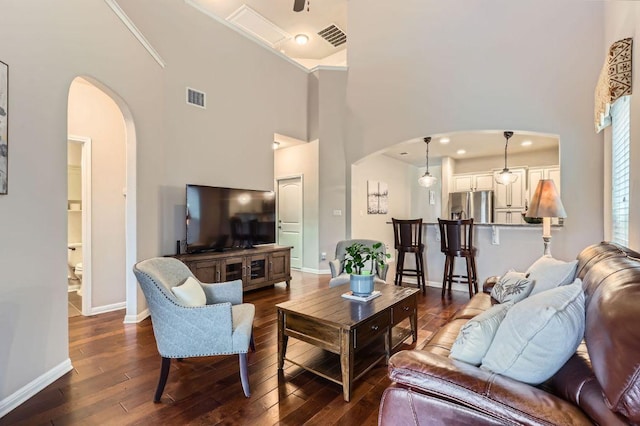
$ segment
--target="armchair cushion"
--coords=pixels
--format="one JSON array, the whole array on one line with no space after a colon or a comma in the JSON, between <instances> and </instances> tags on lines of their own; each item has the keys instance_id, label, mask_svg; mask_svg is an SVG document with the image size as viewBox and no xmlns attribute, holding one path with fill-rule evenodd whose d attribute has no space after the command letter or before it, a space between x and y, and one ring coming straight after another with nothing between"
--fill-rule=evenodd
<instances>
[{"instance_id":1,"label":"armchair cushion","mask_svg":"<svg viewBox=\"0 0 640 426\"><path fill-rule=\"evenodd\" d=\"M203 306L207 304L207 298L198 280L193 277L187 277L184 283L178 286L172 287L171 290L181 304L191 307Z\"/></svg>"}]
</instances>

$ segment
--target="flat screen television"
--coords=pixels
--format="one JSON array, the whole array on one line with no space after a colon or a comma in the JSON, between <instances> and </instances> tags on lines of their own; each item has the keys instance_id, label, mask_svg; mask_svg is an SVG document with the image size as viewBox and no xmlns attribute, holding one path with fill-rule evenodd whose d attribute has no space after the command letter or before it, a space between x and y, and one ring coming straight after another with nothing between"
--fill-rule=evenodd
<instances>
[{"instance_id":1,"label":"flat screen television","mask_svg":"<svg viewBox=\"0 0 640 426\"><path fill-rule=\"evenodd\" d=\"M188 184L186 188L186 252L193 253L208 251L221 251L233 249L251 248L256 245L275 243L276 238L275 229L275 195L273 191L264 191L205 186Z\"/></svg>"}]
</instances>

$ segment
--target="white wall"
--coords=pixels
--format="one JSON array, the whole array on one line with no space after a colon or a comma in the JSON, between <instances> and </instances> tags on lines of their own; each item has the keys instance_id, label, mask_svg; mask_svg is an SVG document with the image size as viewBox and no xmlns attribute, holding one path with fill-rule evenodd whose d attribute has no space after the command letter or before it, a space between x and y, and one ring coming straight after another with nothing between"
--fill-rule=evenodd
<instances>
[{"instance_id":1,"label":"white wall","mask_svg":"<svg viewBox=\"0 0 640 426\"><path fill-rule=\"evenodd\" d=\"M349 168L345 160L344 139L345 112L345 101L347 77L346 70L319 69L310 79L317 76L318 82L318 108L319 114L318 123L319 145L319 234L318 249L319 253L327 253L326 261L319 260L319 269L324 272L329 270L328 260L333 259L337 242L346 237L347 200L346 195L346 178Z\"/></svg>"},{"instance_id":2,"label":"white wall","mask_svg":"<svg viewBox=\"0 0 640 426\"><path fill-rule=\"evenodd\" d=\"M303 175L303 233L303 269L310 270L317 270L319 255L318 247L319 235L318 213L319 207L319 190L318 155L319 145L317 140L312 142L283 149L279 149L274 152L275 179Z\"/></svg>"},{"instance_id":3,"label":"white wall","mask_svg":"<svg viewBox=\"0 0 640 426\"><path fill-rule=\"evenodd\" d=\"M593 89L603 61L593 48L601 45L603 37L603 4L599 2L536 0L488 0L480 2L471 0L407 0L402 3L365 0L350 0L349 5L349 34L347 102L348 118L346 144L347 162L351 163L393 144L424 135L482 128L513 128L559 135L562 157L563 201L568 214L565 230L554 239L554 253L563 258L574 258L581 249L603 238L602 196L603 146L602 136L593 132Z\"/></svg>"},{"instance_id":4,"label":"white wall","mask_svg":"<svg viewBox=\"0 0 640 426\"><path fill-rule=\"evenodd\" d=\"M640 128L640 97L637 90L640 86L640 75L637 71L640 63L640 50L637 43L640 38L640 3L633 1L606 2L605 13L605 33L604 42L598 58L603 65L610 45L617 40L629 37L634 37L633 59L634 69L632 77L632 82L635 94L631 96L630 113L630 186L629 247L635 250L640 250L640 195L640 174L638 165L640 165L640 139L636 136ZM612 157L605 155L607 177L605 189L606 199L604 204L605 208L610 208L610 177L611 169L609 163ZM603 131L610 148L611 134L611 126Z\"/></svg>"},{"instance_id":5,"label":"white wall","mask_svg":"<svg viewBox=\"0 0 640 426\"><path fill-rule=\"evenodd\" d=\"M437 218L443 218L442 211L442 166L430 166L429 170L432 176L437 178L435 184L428 188L423 187L418 184L418 179L426 172L426 167L417 168L415 167L410 167L410 186L411 218L422 218L424 222L437 222ZM430 191L433 191L434 195L433 200L435 204L430 204Z\"/></svg>"},{"instance_id":6,"label":"white wall","mask_svg":"<svg viewBox=\"0 0 640 426\"><path fill-rule=\"evenodd\" d=\"M92 308L125 302L125 200L122 189L126 187L125 172L125 153L126 141L123 115L115 102L99 89L85 82L74 80L69 89L68 122L68 130L70 134L91 138L92 160L91 164L92 180L91 233L92 231L91 304Z\"/></svg>"},{"instance_id":7,"label":"white wall","mask_svg":"<svg viewBox=\"0 0 640 426\"><path fill-rule=\"evenodd\" d=\"M403 219L411 219L411 199L412 185L411 178L414 174L411 169L415 169L415 167L383 155L372 155L351 167L352 188L351 197L351 208L353 213L351 237L356 239L360 238L378 240L387 245L390 254L395 257L394 250L394 239L393 228L390 223L392 218ZM388 214L367 214L367 183L370 180L386 182L388 186Z\"/></svg>"},{"instance_id":8,"label":"white wall","mask_svg":"<svg viewBox=\"0 0 640 426\"><path fill-rule=\"evenodd\" d=\"M67 0L63 2L5 0L0 7L0 39L13 41L0 44L0 59L9 65L9 194L0 198L0 283L0 405L29 382L50 372L58 374L68 368L66 209L67 104L70 83L78 75L93 77L114 93L119 107L128 111L135 126L127 129L128 150L135 143L138 162L133 166L137 174L137 260L173 252L176 239L184 236L184 227L178 227L180 206L184 204L185 182L264 189L273 187L273 159L270 149L274 131L306 139L306 72L178 1L129 0L121 4L166 62L165 69L158 65L103 0ZM208 92L208 110L185 106L186 85ZM144 298L138 298L138 311L144 309Z\"/></svg>"},{"instance_id":9,"label":"white wall","mask_svg":"<svg viewBox=\"0 0 640 426\"><path fill-rule=\"evenodd\" d=\"M160 235L162 253L171 254L175 252L176 240L185 238L185 187L186 183L263 190L273 190L274 171L272 145L274 132L307 141L307 73L182 2L166 0L126 0L121 2L122 7L168 63L164 71L163 103L166 120L164 124L167 142L164 148L163 183L159 190L160 204L160 225L156 232ZM203 91L207 94L207 110L186 105L185 93L187 86Z\"/></svg>"}]
</instances>

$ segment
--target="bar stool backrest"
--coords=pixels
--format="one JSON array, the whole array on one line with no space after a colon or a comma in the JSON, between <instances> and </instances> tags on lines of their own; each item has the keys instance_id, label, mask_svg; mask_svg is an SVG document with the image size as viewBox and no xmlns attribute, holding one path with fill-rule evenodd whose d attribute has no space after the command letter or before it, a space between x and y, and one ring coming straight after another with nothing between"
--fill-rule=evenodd
<instances>
[{"instance_id":1,"label":"bar stool backrest","mask_svg":"<svg viewBox=\"0 0 640 426\"><path fill-rule=\"evenodd\" d=\"M473 219L459 220L448 220L438 219L441 239L441 252L453 256L464 257L472 255L473 247Z\"/></svg>"},{"instance_id":2,"label":"bar stool backrest","mask_svg":"<svg viewBox=\"0 0 640 426\"><path fill-rule=\"evenodd\" d=\"M395 249L405 249L409 248L414 249L419 249L422 245L422 219L399 220L399 219L392 218L394 233L394 245Z\"/></svg>"}]
</instances>

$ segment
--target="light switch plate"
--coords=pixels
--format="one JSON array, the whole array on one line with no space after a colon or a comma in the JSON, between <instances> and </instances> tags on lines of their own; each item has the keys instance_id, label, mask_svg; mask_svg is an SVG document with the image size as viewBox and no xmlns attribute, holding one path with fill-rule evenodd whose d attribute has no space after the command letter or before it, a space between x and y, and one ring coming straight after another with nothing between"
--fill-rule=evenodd
<instances>
[{"instance_id":1,"label":"light switch plate","mask_svg":"<svg viewBox=\"0 0 640 426\"><path fill-rule=\"evenodd\" d=\"M435 205L435 191L431 190L429 192L429 204L431 205Z\"/></svg>"},{"instance_id":2,"label":"light switch plate","mask_svg":"<svg viewBox=\"0 0 640 426\"><path fill-rule=\"evenodd\" d=\"M492 245L498 245L500 244L499 237L499 228L495 227L497 226L492 226Z\"/></svg>"}]
</instances>

